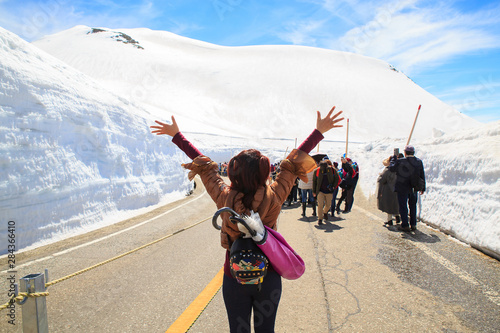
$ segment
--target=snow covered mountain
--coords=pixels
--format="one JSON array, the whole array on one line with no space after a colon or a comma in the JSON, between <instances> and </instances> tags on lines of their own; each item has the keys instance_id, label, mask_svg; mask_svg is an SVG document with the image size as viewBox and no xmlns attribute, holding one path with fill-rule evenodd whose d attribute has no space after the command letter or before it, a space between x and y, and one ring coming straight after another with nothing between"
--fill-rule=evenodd
<instances>
[{"instance_id":1,"label":"snow covered mountain","mask_svg":"<svg viewBox=\"0 0 500 333\"><path fill-rule=\"evenodd\" d=\"M459 113L419 87L403 74L381 61L352 54L313 48L290 46L223 47L181 37L170 33L143 29L121 30L79 26L30 44L0 27L0 217L16 222L17 249L28 249L111 224L182 197L191 185L179 164L188 160L168 139L150 134L149 128L155 118L167 120L174 113L182 130L202 152L220 162L228 159L243 148L258 148L274 161L281 159L315 127L315 110L326 112L335 104L351 119L349 154L361 167L360 187L366 195L373 195L378 174L382 169L382 160L391 154L394 147L403 148L418 106L423 106L412 140L426 168L428 190L422 200L422 218L475 246L500 256L500 122L480 126L477 122ZM345 130L330 131L321 145L321 151L329 154L335 161L345 148ZM7 227L0 230L0 242L6 245Z\"/></svg>"},{"instance_id":2,"label":"snow covered mountain","mask_svg":"<svg viewBox=\"0 0 500 333\"><path fill-rule=\"evenodd\" d=\"M307 135L310 127L303 125L316 110L328 110L334 105L345 112L345 116L350 118L350 136L353 141L366 141L387 137L408 137L418 106L423 105L414 134L415 138L430 138L435 133L450 132L479 123L461 114L421 88L403 74L383 61L344 52L297 46L269 46L223 47L178 36L169 32L144 29L113 29L79 26L38 40L35 45L95 79L118 94L145 105L152 106L165 119L169 113L183 116L195 123L190 130L201 131L208 124L214 128L217 134L230 132L239 136L290 138ZM329 139L344 140L344 133L334 133Z\"/></svg>"}]
</instances>

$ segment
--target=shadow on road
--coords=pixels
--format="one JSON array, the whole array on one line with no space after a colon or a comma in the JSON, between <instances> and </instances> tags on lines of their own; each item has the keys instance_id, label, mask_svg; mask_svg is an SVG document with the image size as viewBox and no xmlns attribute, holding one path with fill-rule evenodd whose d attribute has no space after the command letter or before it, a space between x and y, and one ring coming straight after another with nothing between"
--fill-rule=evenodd
<instances>
[{"instance_id":1,"label":"shadow on road","mask_svg":"<svg viewBox=\"0 0 500 333\"><path fill-rule=\"evenodd\" d=\"M402 237L409 239L409 240L414 241L425 243L434 243L441 242L440 238L436 235L429 235L425 233L418 230L416 230L410 234L406 234Z\"/></svg>"},{"instance_id":2,"label":"shadow on road","mask_svg":"<svg viewBox=\"0 0 500 333\"><path fill-rule=\"evenodd\" d=\"M316 222L317 220L317 216L302 216L302 217L297 220L299 221L309 223Z\"/></svg>"},{"instance_id":3,"label":"shadow on road","mask_svg":"<svg viewBox=\"0 0 500 333\"><path fill-rule=\"evenodd\" d=\"M425 233L417 229L417 230L409 232L406 232L399 229L399 225L387 226L383 226L390 231L395 232L399 232L402 234L402 238L407 239L413 241L425 243L434 243L441 242L440 238L436 235L435 234L431 235Z\"/></svg>"},{"instance_id":4,"label":"shadow on road","mask_svg":"<svg viewBox=\"0 0 500 333\"><path fill-rule=\"evenodd\" d=\"M324 230L325 233L330 233L334 231L335 230L340 230L344 228L342 227L341 227L328 221L321 225L315 225L315 228L319 230ZM338 219L341 220L343 219Z\"/></svg>"}]
</instances>

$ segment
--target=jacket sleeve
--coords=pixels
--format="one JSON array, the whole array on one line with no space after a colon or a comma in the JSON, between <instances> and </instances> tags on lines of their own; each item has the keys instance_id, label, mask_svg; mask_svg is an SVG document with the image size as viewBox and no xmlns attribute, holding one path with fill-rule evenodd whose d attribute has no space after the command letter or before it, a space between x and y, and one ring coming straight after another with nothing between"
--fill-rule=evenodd
<instances>
[{"instance_id":1,"label":"jacket sleeve","mask_svg":"<svg viewBox=\"0 0 500 333\"><path fill-rule=\"evenodd\" d=\"M277 197L280 205L285 201L292 188L296 178L297 177L306 182L307 182L307 174L316 168L316 164L313 158L303 151L298 149L295 149L280 163L281 171L276 177L276 181L271 184L270 187Z\"/></svg>"},{"instance_id":2,"label":"jacket sleeve","mask_svg":"<svg viewBox=\"0 0 500 333\"><path fill-rule=\"evenodd\" d=\"M281 204L286 200L297 177L307 183L308 181L307 174L317 167L316 163L312 157L307 154L325 137L315 128L308 137L301 144L298 149L294 149L287 157L287 158L280 163L281 172L276 176L276 181L271 184L271 188L276 194Z\"/></svg>"},{"instance_id":3,"label":"jacket sleeve","mask_svg":"<svg viewBox=\"0 0 500 333\"><path fill-rule=\"evenodd\" d=\"M172 142L178 146L186 155L192 159L194 159L200 155L202 155L200 151L188 140L185 138L181 132L179 132L172 138Z\"/></svg>"},{"instance_id":4,"label":"jacket sleeve","mask_svg":"<svg viewBox=\"0 0 500 333\"><path fill-rule=\"evenodd\" d=\"M321 132L316 129L315 129L302 143L297 149L309 154L312 150L324 137L321 133Z\"/></svg>"},{"instance_id":5,"label":"jacket sleeve","mask_svg":"<svg viewBox=\"0 0 500 333\"><path fill-rule=\"evenodd\" d=\"M189 179L192 180L196 174L200 175L202 181L207 191L213 200L216 204L219 209L224 202L224 199L222 195L225 191L227 187L222 178L218 174L218 165L209 158L203 155L198 155L191 163L183 164L183 167L190 170L188 176Z\"/></svg>"},{"instance_id":6,"label":"jacket sleeve","mask_svg":"<svg viewBox=\"0 0 500 333\"><path fill-rule=\"evenodd\" d=\"M390 159L389 171L390 170L392 172L396 172L398 167L398 158L394 156Z\"/></svg>"}]
</instances>

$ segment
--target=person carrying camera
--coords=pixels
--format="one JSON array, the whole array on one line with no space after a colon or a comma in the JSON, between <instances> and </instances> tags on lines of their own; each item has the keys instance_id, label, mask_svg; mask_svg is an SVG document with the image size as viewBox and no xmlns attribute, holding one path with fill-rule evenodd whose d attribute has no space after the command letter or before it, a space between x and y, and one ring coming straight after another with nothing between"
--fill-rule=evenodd
<instances>
[{"instance_id":1,"label":"person carrying camera","mask_svg":"<svg viewBox=\"0 0 500 333\"><path fill-rule=\"evenodd\" d=\"M404 150L404 158L399 158L395 155L391 158L389 170L396 173L397 176L394 190L397 194L399 207L399 211L401 219L401 230L407 232L417 230L416 223L417 225L416 215L417 193L423 194L426 188L424 168L421 160L414 156L415 152L415 148L413 146L407 145ZM421 183L417 185L414 180L420 180ZM410 214L410 218L408 222L408 210Z\"/></svg>"}]
</instances>

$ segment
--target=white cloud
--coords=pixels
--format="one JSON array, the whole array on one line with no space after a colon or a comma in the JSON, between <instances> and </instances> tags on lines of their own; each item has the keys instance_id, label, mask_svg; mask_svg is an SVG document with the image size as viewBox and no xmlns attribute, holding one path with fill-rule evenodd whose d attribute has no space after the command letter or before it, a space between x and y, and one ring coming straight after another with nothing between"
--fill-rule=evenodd
<instances>
[{"instance_id":1,"label":"white cloud","mask_svg":"<svg viewBox=\"0 0 500 333\"><path fill-rule=\"evenodd\" d=\"M174 20L170 20L169 24L171 24L169 31L175 34L182 35L183 35L188 32L190 33L194 31L204 30L203 29L203 27L195 23Z\"/></svg>"},{"instance_id":2,"label":"white cloud","mask_svg":"<svg viewBox=\"0 0 500 333\"><path fill-rule=\"evenodd\" d=\"M340 40L341 49L385 60L393 64L398 68L408 73L418 66L433 65L442 63L457 55L461 55L474 51L500 47L500 36L492 32L487 24L494 24L498 27L499 6L495 10L498 16L492 15L489 11L478 12L471 15L460 14L451 8L444 6L429 8L415 8L412 1L402 3L396 11L391 11L386 8L378 11L374 19L361 26L351 29Z\"/></svg>"},{"instance_id":3,"label":"white cloud","mask_svg":"<svg viewBox=\"0 0 500 333\"><path fill-rule=\"evenodd\" d=\"M486 78L480 78L480 84L470 85L464 86L457 88L453 89L453 92L440 94L439 96L443 98L447 98L450 96L460 95L462 96L468 94L472 95L473 93L477 98L481 99L491 95L496 94L500 96L500 82L494 82L492 76Z\"/></svg>"},{"instance_id":4,"label":"white cloud","mask_svg":"<svg viewBox=\"0 0 500 333\"><path fill-rule=\"evenodd\" d=\"M498 120L500 119L500 111L498 107L500 104L500 82L494 82L492 74L488 77L480 77L479 84L450 88L436 95L437 97L458 110L483 122L488 122Z\"/></svg>"},{"instance_id":5,"label":"white cloud","mask_svg":"<svg viewBox=\"0 0 500 333\"><path fill-rule=\"evenodd\" d=\"M13 32L27 40L32 40L42 36L47 32L54 32L53 28L60 17L64 17L71 16L72 8L70 7L66 7L59 0L46 3L30 3L24 6L19 6L7 9L8 6L0 3L0 12L4 13L0 17L0 23L4 28Z\"/></svg>"},{"instance_id":6,"label":"white cloud","mask_svg":"<svg viewBox=\"0 0 500 333\"><path fill-rule=\"evenodd\" d=\"M322 28L325 22L323 21L312 20L299 23L293 23L288 27L286 32L278 33L276 34L282 39L288 41L296 45L300 45L317 46L317 39L315 36L315 32Z\"/></svg>"},{"instance_id":7,"label":"white cloud","mask_svg":"<svg viewBox=\"0 0 500 333\"><path fill-rule=\"evenodd\" d=\"M149 1L145 1L140 5L139 10L139 12L143 15L152 15L156 9L155 8L153 2Z\"/></svg>"},{"instance_id":8,"label":"white cloud","mask_svg":"<svg viewBox=\"0 0 500 333\"><path fill-rule=\"evenodd\" d=\"M481 122L484 123L489 123L493 122L500 121L498 114L498 110L495 112L487 113L475 115L473 114L467 114L476 120Z\"/></svg>"}]
</instances>

